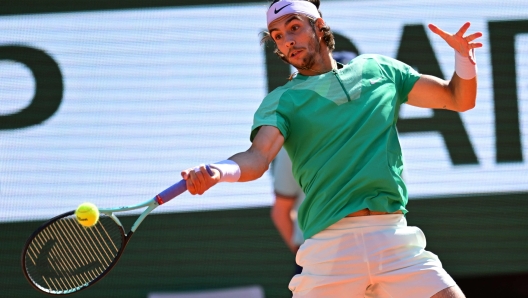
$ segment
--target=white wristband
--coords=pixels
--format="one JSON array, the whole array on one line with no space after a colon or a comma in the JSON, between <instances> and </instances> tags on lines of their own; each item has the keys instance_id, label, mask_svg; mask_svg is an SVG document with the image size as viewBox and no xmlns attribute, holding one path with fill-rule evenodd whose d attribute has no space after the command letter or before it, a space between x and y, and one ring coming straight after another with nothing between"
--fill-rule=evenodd
<instances>
[{"instance_id":1,"label":"white wristband","mask_svg":"<svg viewBox=\"0 0 528 298\"><path fill-rule=\"evenodd\" d=\"M210 167L215 169L219 171L221 176L220 178L220 182L237 182L239 179L241 175L241 171L239 165L235 162L231 160L224 160L222 161L211 164L210 163Z\"/></svg>"},{"instance_id":2,"label":"white wristband","mask_svg":"<svg viewBox=\"0 0 528 298\"><path fill-rule=\"evenodd\" d=\"M473 64L469 58L470 57L465 57L461 55L458 51L455 50L455 71L458 76L463 79L468 80L473 79L477 74L477 68L476 64ZM471 54L472 54L474 59L475 59L474 53L473 49Z\"/></svg>"}]
</instances>

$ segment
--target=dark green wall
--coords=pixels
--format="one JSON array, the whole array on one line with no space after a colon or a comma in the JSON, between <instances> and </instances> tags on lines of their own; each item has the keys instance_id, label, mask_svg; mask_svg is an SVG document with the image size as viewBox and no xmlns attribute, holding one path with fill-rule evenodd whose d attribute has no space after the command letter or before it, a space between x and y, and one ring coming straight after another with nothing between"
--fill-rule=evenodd
<instances>
[{"instance_id":1,"label":"dark green wall","mask_svg":"<svg viewBox=\"0 0 528 298\"><path fill-rule=\"evenodd\" d=\"M74 297L146 297L148 292L161 291L181 291L199 289L231 287L257 284L263 286L267 297L288 297L287 285L292 272L293 257L283 244L269 217L270 208L245 209L156 215L149 216L134 235L123 257L111 273L96 285L79 293ZM482 276L528 273L528 193L489 196L412 200L408 205L410 212L407 217L410 225L417 225L425 232L428 242L428 249L438 254L446 269L457 279ZM2 297L43 297L28 284L24 278L20 266L20 254L26 239L41 222L0 224L1 243L0 260L0 288L3 292ZM123 217L123 224L128 228L136 217Z\"/></svg>"}]
</instances>

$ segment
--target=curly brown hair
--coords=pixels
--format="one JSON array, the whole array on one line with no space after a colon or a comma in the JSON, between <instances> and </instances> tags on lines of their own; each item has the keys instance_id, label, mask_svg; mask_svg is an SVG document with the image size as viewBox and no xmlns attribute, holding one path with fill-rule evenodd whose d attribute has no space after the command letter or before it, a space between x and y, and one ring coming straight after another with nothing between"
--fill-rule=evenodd
<instances>
[{"instance_id":1,"label":"curly brown hair","mask_svg":"<svg viewBox=\"0 0 528 298\"><path fill-rule=\"evenodd\" d=\"M325 24L325 25L319 29L324 32L323 39L331 52L335 49L335 43L334 36L329 26ZM284 54L277 48L275 43L269 32L265 30L261 32L262 39L261 37L261 44L270 43L275 44L274 52L279 58L288 63L288 62ZM312 28L316 33L316 29L315 25L316 19L309 16L305 16L307 17ZM318 0L305 0L310 2L316 6L319 13L322 18L322 15L320 9L319 11L320 1ZM274 4L281 0L275 0L270 4L270 8Z\"/></svg>"}]
</instances>

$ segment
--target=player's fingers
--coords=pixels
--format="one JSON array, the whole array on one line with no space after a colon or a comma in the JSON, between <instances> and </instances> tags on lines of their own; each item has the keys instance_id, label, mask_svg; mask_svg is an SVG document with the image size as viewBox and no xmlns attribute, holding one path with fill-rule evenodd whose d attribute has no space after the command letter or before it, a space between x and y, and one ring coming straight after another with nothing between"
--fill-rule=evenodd
<instances>
[{"instance_id":1,"label":"player's fingers","mask_svg":"<svg viewBox=\"0 0 528 298\"><path fill-rule=\"evenodd\" d=\"M193 195L195 195L196 194L195 187L194 183L192 179L189 174L189 179L186 180L186 184L188 192L192 194Z\"/></svg>"},{"instance_id":2,"label":"player's fingers","mask_svg":"<svg viewBox=\"0 0 528 298\"><path fill-rule=\"evenodd\" d=\"M448 33L444 31L435 25L433 24L429 24L428 27L432 32L438 35L444 39L449 38L451 35Z\"/></svg>"},{"instance_id":3,"label":"player's fingers","mask_svg":"<svg viewBox=\"0 0 528 298\"><path fill-rule=\"evenodd\" d=\"M474 33L465 37L464 39L468 42L470 42L478 38L482 37L483 34L481 32L478 32Z\"/></svg>"},{"instance_id":4,"label":"player's fingers","mask_svg":"<svg viewBox=\"0 0 528 298\"><path fill-rule=\"evenodd\" d=\"M462 37L468 29L470 26L471 25L470 22L467 22L462 25L462 26L455 35L460 36Z\"/></svg>"},{"instance_id":5,"label":"player's fingers","mask_svg":"<svg viewBox=\"0 0 528 298\"><path fill-rule=\"evenodd\" d=\"M201 173L206 181L210 181L212 178L212 176L207 169L205 164L201 164L199 168ZM214 175L214 172L213 173Z\"/></svg>"},{"instance_id":6,"label":"player's fingers","mask_svg":"<svg viewBox=\"0 0 528 298\"><path fill-rule=\"evenodd\" d=\"M201 164L195 171L197 178L198 180L199 178L200 184L198 188L197 187L197 192L200 196L201 195L210 187L208 182L207 181L207 177L209 177L209 176L206 170L202 170L202 168L205 169L205 165L203 164Z\"/></svg>"},{"instance_id":7,"label":"player's fingers","mask_svg":"<svg viewBox=\"0 0 528 298\"><path fill-rule=\"evenodd\" d=\"M471 43L468 45L470 49L480 48L484 46L483 45L482 43Z\"/></svg>"},{"instance_id":8,"label":"player's fingers","mask_svg":"<svg viewBox=\"0 0 528 298\"><path fill-rule=\"evenodd\" d=\"M200 187L200 182L196 174L196 173L195 169L192 169L189 173L189 179L186 181L189 181L191 185L192 189L191 194L195 194L199 193Z\"/></svg>"},{"instance_id":9,"label":"player's fingers","mask_svg":"<svg viewBox=\"0 0 528 298\"><path fill-rule=\"evenodd\" d=\"M202 166L205 167L204 165L200 165L199 167L195 168L194 173L196 175L198 183L200 187L199 187L200 189L204 187L206 184L206 179L202 170Z\"/></svg>"},{"instance_id":10,"label":"player's fingers","mask_svg":"<svg viewBox=\"0 0 528 298\"><path fill-rule=\"evenodd\" d=\"M188 169L181 171L181 175L184 180L187 180L189 177L189 172L193 169L189 168L191 169Z\"/></svg>"},{"instance_id":11,"label":"player's fingers","mask_svg":"<svg viewBox=\"0 0 528 298\"><path fill-rule=\"evenodd\" d=\"M197 177L201 181L203 177L203 175L201 171L201 169L202 165L200 165L198 166L193 169L194 173Z\"/></svg>"}]
</instances>

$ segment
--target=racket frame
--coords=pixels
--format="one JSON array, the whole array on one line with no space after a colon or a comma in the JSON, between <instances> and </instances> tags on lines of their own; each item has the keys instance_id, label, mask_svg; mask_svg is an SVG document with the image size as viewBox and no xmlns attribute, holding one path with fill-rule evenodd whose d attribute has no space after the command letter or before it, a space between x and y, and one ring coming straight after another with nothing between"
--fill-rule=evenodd
<instances>
[{"instance_id":1,"label":"racket frame","mask_svg":"<svg viewBox=\"0 0 528 298\"><path fill-rule=\"evenodd\" d=\"M104 214L108 216L114 220L119 226L123 227L123 226L117 217L114 213L118 212L122 212L134 210L143 208L147 207L136 220L132 226L129 233L127 234L134 233L137 228L142 222L150 212L151 212L160 205L156 198L154 198L139 204L128 206L109 208L99 208L99 212Z\"/></svg>"}]
</instances>

